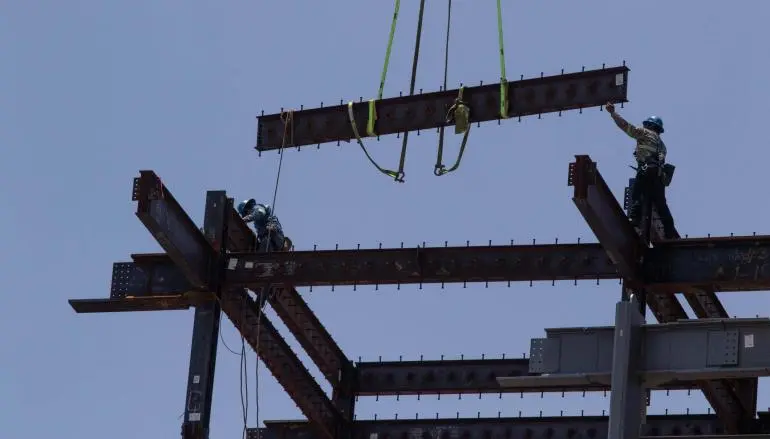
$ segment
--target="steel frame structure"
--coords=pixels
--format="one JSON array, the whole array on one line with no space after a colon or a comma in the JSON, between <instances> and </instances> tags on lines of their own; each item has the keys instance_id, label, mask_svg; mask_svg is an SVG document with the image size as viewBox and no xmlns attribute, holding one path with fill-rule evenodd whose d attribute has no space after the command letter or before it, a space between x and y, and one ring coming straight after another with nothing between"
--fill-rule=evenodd
<instances>
[{"instance_id":1,"label":"steel frame structure","mask_svg":"<svg viewBox=\"0 0 770 439\"><path fill-rule=\"evenodd\" d=\"M699 318L727 318L727 314L714 292L770 289L770 237L758 236L661 241L656 227L651 228L650 242L637 235L589 156L578 156L569 168L568 184L574 187L574 202L598 238L599 244L574 244L444 247L432 248L279 252L256 254L256 238L233 209L233 200L222 191L207 192L203 229L198 229L154 171L142 171L134 181L132 198L137 202L136 214L166 252L162 254L134 254L131 262L114 263L110 299L72 299L69 304L79 313L195 309L186 407L182 438L208 438L220 310L226 314L307 417L307 422L267 422L265 428L249 430L251 435L271 439L349 439L381 434L390 437L418 427L425 438L444 438L442 431L459 430L464 437L529 437L538 431L550 437L574 437L580 430L596 438L605 437L613 419L584 417L391 421L354 421L354 400L359 395L601 391L613 388L606 382L571 384L561 386L529 384L511 388L501 387L498 378L533 376L530 359L479 359L351 363L296 290L297 286L567 280L624 279L624 296L644 298L658 321L665 323L689 318L674 293L682 293ZM650 435L770 433L765 414L756 417L756 379L707 379L685 382L679 381L655 388L678 389L700 388L714 408L716 416L686 417L678 416L648 417L642 434ZM267 301L334 388L328 397L259 307L259 300ZM257 293L257 300L247 294L246 287Z\"/></svg>"}]
</instances>

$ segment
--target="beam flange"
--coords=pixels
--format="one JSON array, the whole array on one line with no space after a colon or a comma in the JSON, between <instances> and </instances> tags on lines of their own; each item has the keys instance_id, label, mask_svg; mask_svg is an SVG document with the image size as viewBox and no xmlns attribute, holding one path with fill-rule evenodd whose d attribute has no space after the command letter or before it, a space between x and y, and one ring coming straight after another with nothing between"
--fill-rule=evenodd
<instances>
[{"instance_id":1,"label":"beam flange","mask_svg":"<svg viewBox=\"0 0 770 439\"><path fill-rule=\"evenodd\" d=\"M352 439L393 438L407 437L412 438L441 439L448 433L449 437L472 438L541 438L562 439L579 438L608 439L608 418L599 416L559 417L482 418L394 420L358 421L353 423ZM642 434L646 436L715 435L723 432L718 418L714 415L653 415L647 417L646 422L642 429ZM265 421L265 428L248 430L248 439L320 439L305 421ZM748 427L752 428L757 421L752 421Z\"/></svg>"},{"instance_id":2,"label":"beam flange","mask_svg":"<svg viewBox=\"0 0 770 439\"><path fill-rule=\"evenodd\" d=\"M611 389L607 383L585 383L557 388L544 389L540 387L519 386L515 387L501 387L496 380L500 377L516 377L538 375L530 372L530 359L465 359L461 360L366 362L357 363L358 376L357 395L363 396L411 395L469 394L546 392L581 392L604 391ZM678 390L697 389L698 384L694 382L679 382L656 388L657 390Z\"/></svg>"},{"instance_id":3,"label":"beam flange","mask_svg":"<svg viewBox=\"0 0 770 439\"><path fill-rule=\"evenodd\" d=\"M629 69L624 66L614 67L508 82L508 117L512 118L600 106L608 102L618 103L627 102L627 82ZM342 104L335 106L293 111L290 139L284 140L286 114L282 113L258 116L256 150L264 151L290 147L351 140L355 138L348 115L348 107ZM379 135L438 128L445 125L446 112L454 103L460 90L456 89L380 100L375 103L378 116L375 132ZM463 99L470 107L470 122L475 123L500 119L500 83L464 88ZM354 120L361 133L367 125L370 105L364 101L353 105Z\"/></svg>"}]
</instances>

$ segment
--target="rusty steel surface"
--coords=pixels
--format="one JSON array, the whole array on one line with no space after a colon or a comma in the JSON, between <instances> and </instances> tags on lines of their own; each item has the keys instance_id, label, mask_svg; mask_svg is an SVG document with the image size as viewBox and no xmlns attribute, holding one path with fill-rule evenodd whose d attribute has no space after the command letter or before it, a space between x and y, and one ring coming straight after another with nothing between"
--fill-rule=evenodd
<instances>
[{"instance_id":1,"label":"rusty steel surface","mask_svg":"<svg viewBox=\"0 0 770 439\"><path fill-rule=\"evenodd\" d=\"M335 439L338 426L342 424L339 414L328 397L267 317L261 311L245 290L231 289L224 292L221 302L222 309L239 330L249 344L259 356L276 379L284 388L306 417L312 422L319 434L319 438Z\"/></svg>"},{"instance_id":2,"label":"rusty steel surface","mask_svg":"<svg viewBox=\"0 0 770 439\"><path fill-rule=\"evenodd\" d=\"M341 372L343 368L349 366L350 362L336 342L304 300L296 289L290 286L274 287L268 297L269 302L277 314L311 359L317 366L327 380L335 387L340 385ZM248 251L255 248L256 236L234 209L231 209L228 231L230 242L230 249L234 251ZM237 230L234 235L230 230Z\"/></svg>"},{"instance_id":3,"label":"rusty steel surface","mask_svg":"<svg viewBox=\"0 0 770 439\"><path fill-rule=\"evenodd\" d=\"M71 299L67 301L76 313L106 313L121 312L154 311L185 310L195 305L187 295L168 295L164 296L107 299Z\"/></svg>"},{"instance_id":4,"label":"rusty steel surface","mask_svg":"<svg viewBox=\"0 0 770 439\"><path fill-rule=\"evenodd\" d=\"M749 291L770 289L770 236L743 236L733 237L700 238L661 242L647 252L644 265L645 280L650 289L657 291L675 292L695 287L715 291Z\"/></svg>"},{"instance_id":5,"label":"rusty steel surface","mask_svg":"<svg viewBox=\"0 0 770 439\"><path fill-rule=\"evenodd\" d=\"M137 215L165 251L169 262L163 262L163 256L156 255L134 256L135 264L148 263L143 268L152 272L160 270L159 266L172 264L182 272L187 282L202 289L209 287L208 278L215 255L214 247L219 247L215 241L213 247L153 171L140 171L140 177L134 180L132 199L138 201ZM256 341L256 316L261 312L242 289L226 288L228 292L222 300L222 308L238 330L247 340L301 410L326 435L332 439L341 421L339 414L314 379L263 314L259 341L266 340L264 347ZM254 248L251 232L232 208L226 213L228 222L227 244L236 244L232 250L248 251ZM178 289L170 283L172 278L181 285L181 279L163 271L166 275L162 280L166 288ZM153 278L145 275L144 290L153 291ZM304 333L298 332L300 342L312 348L314 344L303 339ZM142 283L128 280L124 284L135 286ZM128 272L137 273L137 271L124 268Z\"/></svg>"},{"instance_id":6,"label":"rusty steel surface","mask_svg":"<svg viewBox=\"0 0 770 439\"><path fill-rule=\"evenodd\" d=\"M357 396L413 395L508 393L577 392L608 391L610 386L599 384L586 386L542 389L544 387L501 387L497 381L497 377L512 377L536 375L529 372L529 359L465 359L459 360L409 361L377 362L360 362L356 364L358 373ZM656 388L662 390L684 390L697 388L697 383L676 383L675 385Z\"/></svg>"},{"instance_id":7,"label":"rusty steel surface","mask_svg":"<svg viewBox=\"0 0 770 439\"><path fill-rule=\"evenodd\" d=\"M617 267L619 273L625 280L637 280L639 276L639 259L644 248L644 244L630 223L622 208L612 193L599 171L595 163L586 155L577 155L575 162L569 164L568 184L574 187L573 201L606 252Z\"/></svg>"},{"instance_id":8,"label":"rusty steel surface","mask_svg":"<svg viewBox=\"0 0 770 439\"><path fill-rule=\"evenodd\" d=\"M199 229L169 191L158 176L152 170L140 171L140 177L134 179L132 200L137 201L136 215L184 274L185 278L194 286L202 288L207 286L210 263L213 253L213 249Z\"/></svg>"},{"instance_id":9,"label":"rusty steel surface","mask_svg":"<svg viewBox=\"0 0 770 439\"><path fill-rule=\"evenodd\" d=\"M252 285L267 282L280 283L287 282L297 286L402 284L435 283L601 279L618 279L617 271L599 244L554 244L550 245L522 245L467 247L427 247L395 249L326 250L322 251L297 251L289 253L255 254L230 254L225 282L231 285Z\"/></svg>"},{"instance_id":10,"label":"rusty steel surface","mask_svg":"<svg viewBox=\"0 0 770 439\"><path fill-rule=\"evenodd\" d=\"M509 117L518 117L600 106L608 102L618 103L627 102L627 82L629 69L624 66L614 67L508 82ZM376 131L378 135L439 128L446 125L445 121L447 110L453 105L459 89L384 99L376 103L377 114ZM349 120L347 104L294 111L291 138L286 140L285 147L299 146L351 140L355 137ZM474 123L500 119L500 83L464 88L463 97L470 107L470 121ZM280 149L284 144L284 122L281 113L257 116L257 136L256 149L260 151ZM368 102L354 103L353 113L359 132L364 133L368 118Z\"/></svg>"},{"instance_id":11,"label":"rusty steel surface","mask_svg":"<svg viewBox=\"0 0 770 439\"><path fill-rule=\"evenodd\" d=\"M607 439L608 427L608 418L601 416L558 416L553 417L414 419L378 420L355 421L353 425L351 439L492 439L577 439L581 438L596 439ZM641 433L643 437L724 434L719 419L713 415L648 415ZM316 435L305 421L265 421L265 428L257 429L249 429L247 438L252 439L322 439ZM762 431L757 421L750 421L749 427L758 431Z\"/></svg>"}]
</instances>

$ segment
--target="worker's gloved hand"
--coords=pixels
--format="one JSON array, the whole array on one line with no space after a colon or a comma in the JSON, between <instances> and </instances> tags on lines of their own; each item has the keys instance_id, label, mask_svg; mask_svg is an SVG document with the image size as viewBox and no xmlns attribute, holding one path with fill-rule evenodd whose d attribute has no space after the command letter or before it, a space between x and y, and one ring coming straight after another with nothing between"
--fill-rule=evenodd
<instances>
[{"instance_id":1,"label":"worker's gloved hand","mask_svg":"<svg viewBox=\"0 0 770 439\"><path fill-rule=\"evenodd\" d=\"M659 162L663 162L665 158L665 155L662 153L658 153L657 157Z\"/></svg>"},{"instance_id":2,"label":"worker's gloved hand","mask_svg":"<svg viewBox=\"0 0 770 439\"><path fill-rule=\"evenodd\" d=\"M615 111L615 106L613 103L609 102L605 105L605 107L606 111L611 114L613 114Z\"/></svg>"}]
</instances>

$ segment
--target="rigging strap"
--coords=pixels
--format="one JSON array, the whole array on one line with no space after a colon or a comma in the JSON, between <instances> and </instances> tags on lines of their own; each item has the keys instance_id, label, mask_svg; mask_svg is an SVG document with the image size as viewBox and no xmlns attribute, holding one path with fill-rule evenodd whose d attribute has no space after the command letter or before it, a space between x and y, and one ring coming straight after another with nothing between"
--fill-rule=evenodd
<instances>
[{"instance_id":1,"label":"rigging strap","mask_svg":"<svg viewBox=\"0 0 770 439\"><path fill-rule=\"evenodd\" d=\"M437 152L437 158L434 170L434 175L441 176L454 171L459 167L468 139L470 128L470 108L463 100L463 95L464 87L461 87L453 105L449 109L446 116L445 124L440 127L439 132L439 140ZM455 134L464 133L457 159L454 165L447 170L443 162L443 153L445 126L453 121L455 124ZM451 14L452 0L448 0L448 6L445 45L444 79L443 90L447 90L448 61L451 18Z\"/></svg>"},{"instance_id":2,"label":"rigging strap","mask_svg":"<svg viewBox=\"0 0 770 439\"><path fill-rule=\"evenodd\" d=\"M506 120L509 116L508 85L506 77L504 48L503 25L501 4L501 0L497 0L497 19L498 29L499 51L501 73L500 90L500 117Z\"/></svg>"}]
</instances>

